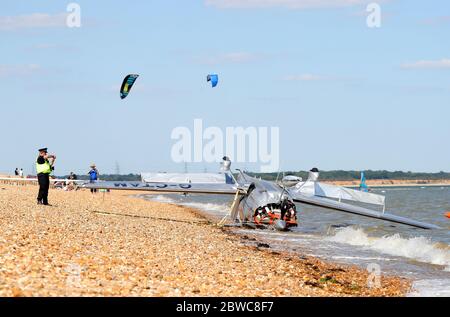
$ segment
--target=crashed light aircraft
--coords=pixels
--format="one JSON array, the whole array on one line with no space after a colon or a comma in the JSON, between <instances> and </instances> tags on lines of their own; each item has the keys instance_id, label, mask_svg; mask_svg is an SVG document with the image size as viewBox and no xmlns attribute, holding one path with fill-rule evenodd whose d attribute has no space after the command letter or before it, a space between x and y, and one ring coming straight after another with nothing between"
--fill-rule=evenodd
<instances>
[{"instance_id":1,"label":"crashed light aircraft","mask_svg":"<svg viewBox=\"0 0 450 317\"><path fill-rule=\"evenodd\" d=\"M220 194L234 196L233 202L230 213L220 222L222 225L235 226L265 227L271 226L278 230L285 230L298 224L295 203L299 203L381 220L410 226L423 229L439 229L438 226L390 214L385 209L385 197L381 195L318 182L320 172L315 168L310 171L308 179L304 181L294 176L287 176L280 182L267 181L250 176L240 170L236 179L231 171L231 161L224 156L221 173L216 174L210 173L181 173L177 174L155 173L141 174L142 182L121 182L101 181L83 184L82 187L98 189L146 191L156 193L205 194ZM383 211L378 211L361 206L368 205L378 206Z\"/></svg>"}]
</instances>

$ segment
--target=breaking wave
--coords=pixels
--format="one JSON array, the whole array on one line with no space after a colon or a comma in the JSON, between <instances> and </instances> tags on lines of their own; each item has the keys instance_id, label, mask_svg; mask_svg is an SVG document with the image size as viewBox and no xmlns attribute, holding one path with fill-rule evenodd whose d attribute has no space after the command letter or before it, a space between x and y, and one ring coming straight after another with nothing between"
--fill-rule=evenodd
<instances>
[{"instance_id":1,"label":"breaking wave","mask_svg":"<svg viewBox=\"0 0 450 317\"><path fill-rule=\"evenodd\" d=\"M402 238L398 233L390 236L385 236L380 238L376 237L369 237L362 228L357 229L350 227L337 229L334 236L327 238L330 241L364 247L382 253L394 256L399 256L409 258L421 262L445 266L446 271L450 270L450 247L441 243L434 243L428 238L422 236L409 238Z\"/></svg>"},{"instance_id":2,"label":"breaking wave","mask_svg":"<svg viewBox=\"0 0 450 317\"><path fill-rule=\"evenodd\" d=\"M225 214L229 212L230 206L226 204L222 204L197 202L186 202L168 197L164 195L145 195L145 199L158 202L165 203L170 203L197 209L211 213L216 214Z\"/></svg>"},{"instance_id":3,"label":"breaking wave","mask_svg":"<svg viewBox=\"0 0 450 317\"><path fill-rule=\"evenodd\" d=\"M166 203L175 203L177 202L173 199L169 197L162 195L144 195L145 199L146 199L157 202Z\"/></svg>"},{"instance_id":4,"label":"breaking wave","mask_svg":"<svg viewBox=\"0 0 450 317\"><path fill-rule=\"evenodd\" d=\"M188 203L181 203L181 205L193 208L202 210L210 213L221 214L225 214L229 212L230 208L229 206L225 204L205 203L190 202Z\"/></svg>"},{"instance_id":5,"label":"breaking wave","mask_svg":"<svg viewBox=\"0 0 450 317\"><path fill-rule=\"evenodd\" d=\"M412 287L412 291L407 295L410 297L450 297L450 281L447 279L429 279L425 280L414 281Z\"/></svg>"}]
</instances>

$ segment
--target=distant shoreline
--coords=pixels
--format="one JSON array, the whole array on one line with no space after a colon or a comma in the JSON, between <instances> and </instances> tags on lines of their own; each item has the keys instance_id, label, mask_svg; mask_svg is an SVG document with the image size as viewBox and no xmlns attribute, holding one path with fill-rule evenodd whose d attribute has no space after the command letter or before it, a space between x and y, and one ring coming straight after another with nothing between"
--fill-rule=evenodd
<instances>
[{"instance_id":1,"label":"distant shoreline","mask_svg":"<svg viewBox=\"0 0 450 317\"><path fill-rule=\"evenodd\" d=\"M395 180L384 179L380 180L366 180L367 187L381 187L379 188L386 187L441 187L450 186L450 180ZM347 187L359 187L360 181L358 180L347 181L329 180L321 180L321 182L336 185Z\"/></svg>"},{"instance_id":2,"label":"distant shoreline","mask_svg":"<svg viewBox=\"0 0 450 317\"><path fill-rule=\"evenodd\" d=\"M417 179L367 179L366 183L368 187L377 187L381 188L390 187L443 187L450 186L450 179L437 179L433 180ZM319 181L323 183L335 185L352 188L359 187L360 183L360 179L346 180L341 180L319 179ZM18 176L10 175L4 175L0 174L0 182L7 183L21 182L22 181L9 180L5 180L11 178L18 178ZM108 180L107 178L102 180Z\"/></svg>"}]
</instances>

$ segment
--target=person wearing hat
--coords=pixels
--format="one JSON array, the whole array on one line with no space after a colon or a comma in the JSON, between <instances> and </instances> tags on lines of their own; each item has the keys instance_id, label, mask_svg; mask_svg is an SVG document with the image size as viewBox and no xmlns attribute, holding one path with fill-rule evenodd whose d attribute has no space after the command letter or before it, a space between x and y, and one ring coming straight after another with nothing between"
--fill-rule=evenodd
<instances>
[{"instance_id":1,"label":"person wearing hat","mask_svg":"<svg viewBox=\"0 0 450 317\"><path fill-rule=\"evenodd\" d=\"M90 182L93 183L97 181L99 176L99 173L97 169L95 164L91 164L90 169L91 167L91 169L88 174L89 174ZM91 189L91 193L96 193L97 191L96 189L92 188Z\"/></svg>"},{"instance_id":2,"label":"person wearing hat","mask_svg":"<svg viewBox=\"0 0 450 317\"><path fill-rule=\"evenodd\" d=\"M39 151L39 155L36 162L36 167L37 175L39 186L39 190L37 199L37 203L41 205L49 205L48 200L48 194L50 183L50 175L53 170L53 165L56 159L56 155L49 155L47 149L48 148L42 148L37 151Z\"/></svg>"}]
</instances>

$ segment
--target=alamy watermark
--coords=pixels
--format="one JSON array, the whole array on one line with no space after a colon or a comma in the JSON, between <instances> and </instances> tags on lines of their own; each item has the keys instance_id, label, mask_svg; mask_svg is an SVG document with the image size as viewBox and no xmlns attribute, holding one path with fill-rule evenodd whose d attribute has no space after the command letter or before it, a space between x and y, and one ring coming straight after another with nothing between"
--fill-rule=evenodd
<instances>
[{"instance_id":1,"label":"alamy watermark","mask_svg":"<svg viewBox=\"0 0 450 317\"><path fill-rule=\"evenodd\" d=\"M171 139L176 141L171 150L171 157L174 162L179 163L189 163L193 162L198 163L202 162L207 163L221 162L224 156L228 156L232 162L243 163L260 163L260 172L274 172L279 170L280 134L279 127L226 127L224 131L218 127L210 127L204 128L202 119L194 119L193 131L187 127L177 127L172 130Z\"/></svg>"},{"instance_id":2,"label":"alamy watermark","mask_svg":"<svg viewBox=\"0 0 450 317\"><path fill-rule=\"evenodd\" d=\"M67 279L66 280L66 285L71 288L80 288L81 286L81 278L82 268L77 264L73 264L73 263L68 265L65 269L65 271L68 275Z\"/></svg>"},{"instance_id":3,"label":"alamy watermark","mask_svg":"<svg viewBox=\"0 0 450 317\"><path fill-rule=\"evenodd\" d=\"M66 18L66 23L67 27L72 28L80 28L81 26L81 6L77 3L69 3L67 6L66 10L68 14Z\"/></svg>"},{"instance_id":4,"label":"alamy watermark","mask_svg":"<svg viewBox=\"0 0 450 317\"><path fill-rule=\"evenodd\" d=\"M374 2L367 5L366 10L367 13L369 13L366 20L366 23L369 28L380 28L381 26L381 21L382 17L381 12L381 8L380 4Z\"/></svg>"},{"instance_id":5,"label":"alamy watermark","mask_svg":"<svg viewBox=\"0 0 450 317\"><path fill-rule=\"evenodd\" d=\"M369 275L367 279L367 286L370 288L380 288L381 286L381 268L379 264L374 263L370 263L367 267L367 271L369 272Z\"/></svg>"}]
</instances>

